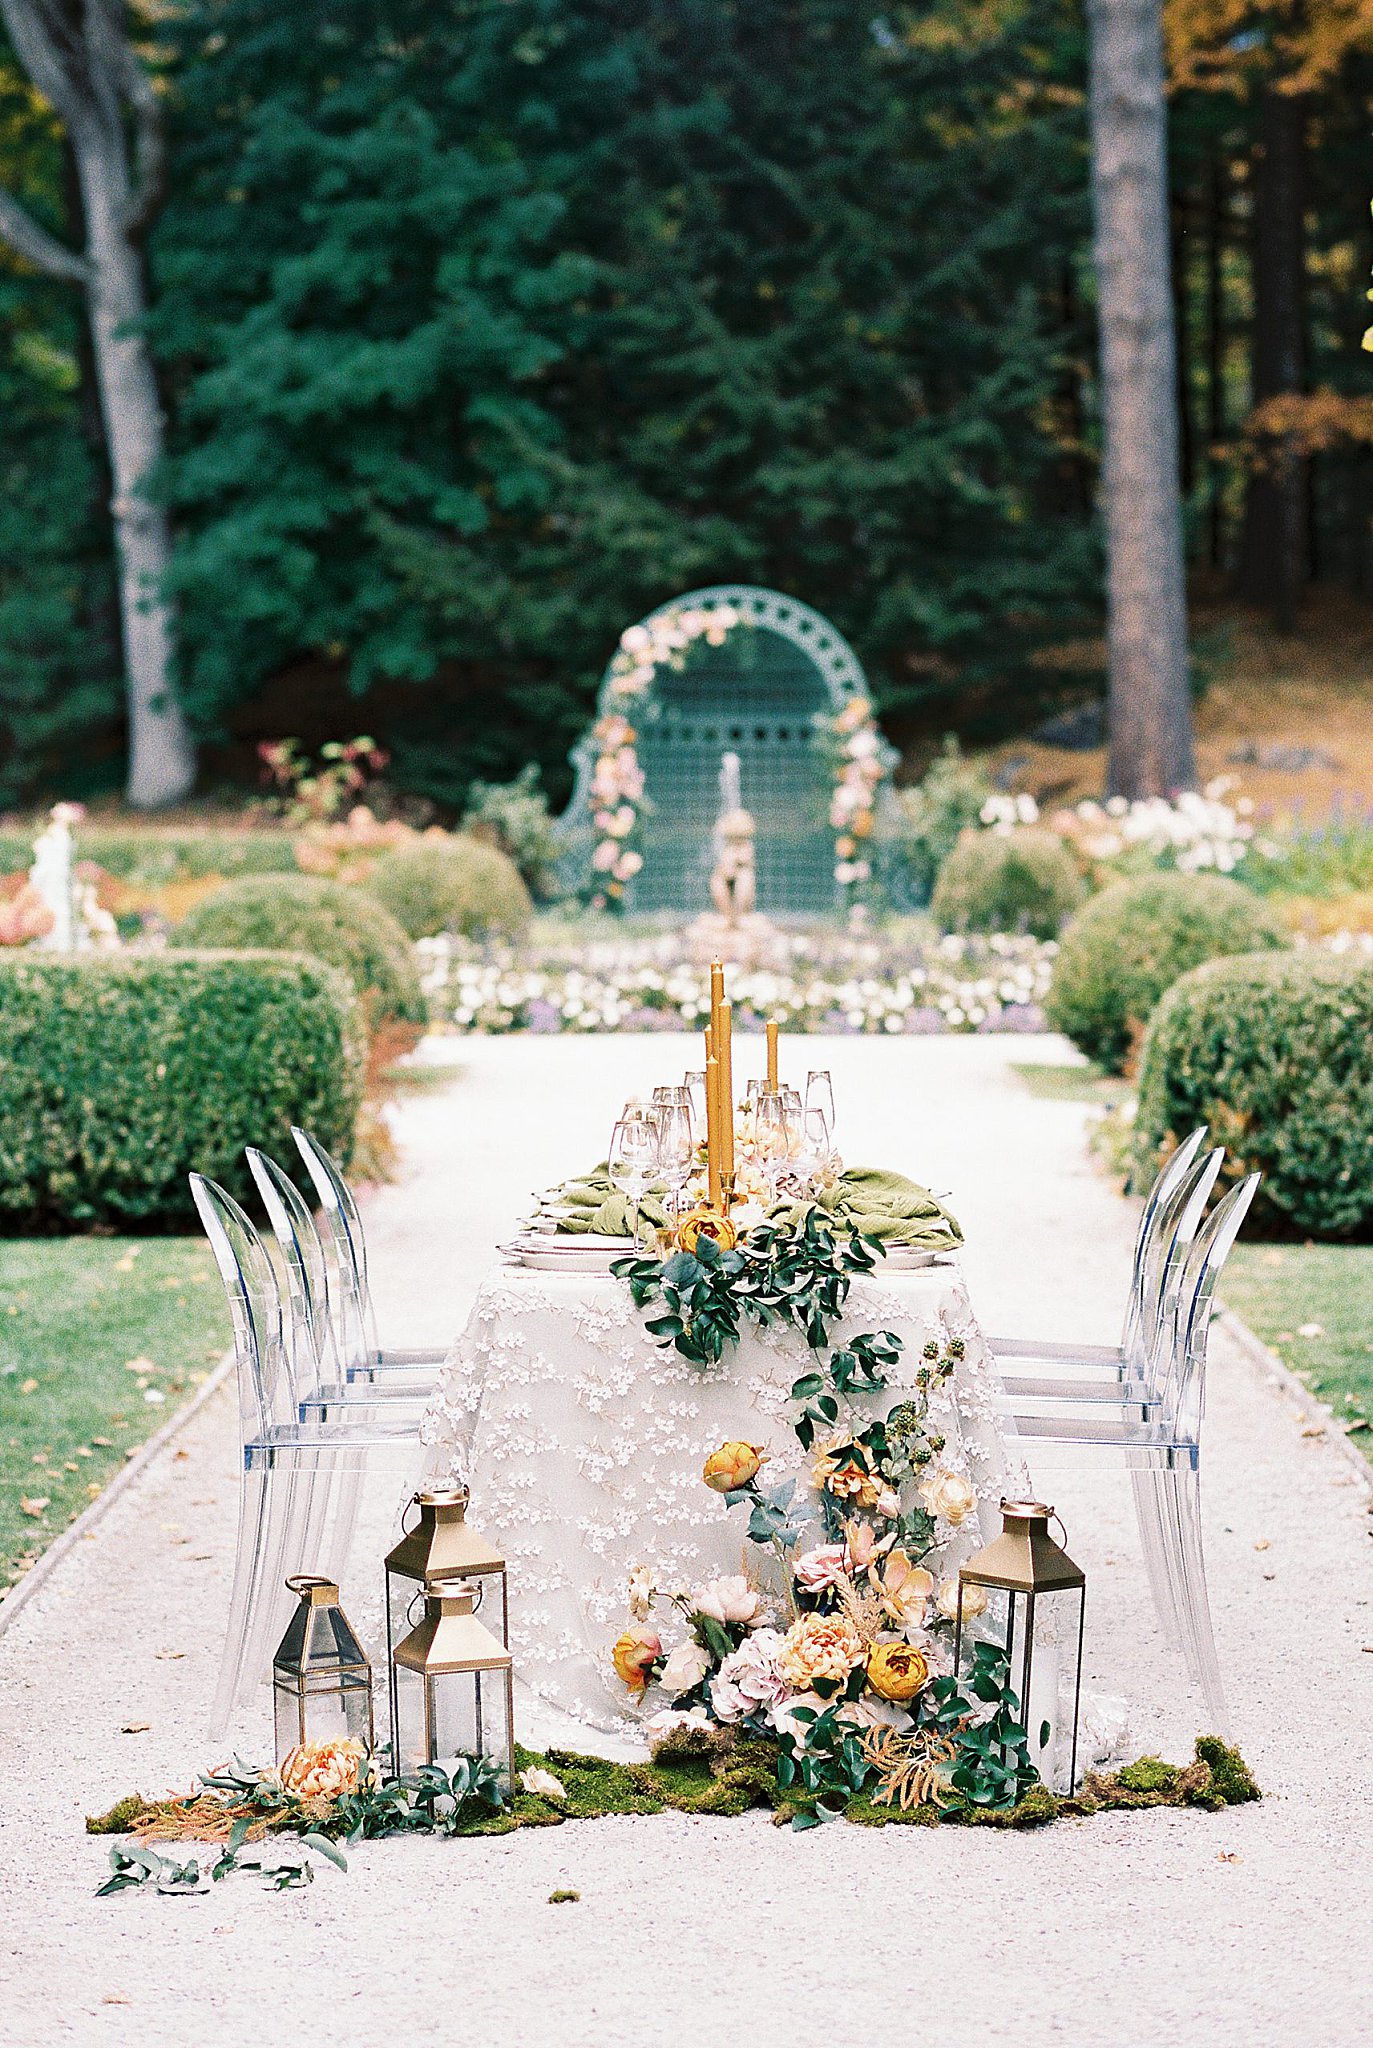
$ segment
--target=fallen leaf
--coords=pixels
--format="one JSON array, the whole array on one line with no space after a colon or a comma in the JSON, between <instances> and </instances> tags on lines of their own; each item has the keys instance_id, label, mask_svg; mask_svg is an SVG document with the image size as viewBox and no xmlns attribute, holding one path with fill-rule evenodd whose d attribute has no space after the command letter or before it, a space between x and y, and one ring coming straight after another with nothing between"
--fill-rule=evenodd
<instances>
[{"instance_id":1,"label":"fallen leaf","mask_svg":"<svg viewBox=\"0 0 1373 2048\"><path fill-rule=\"evenodd\" d=\"M1304 1428L1301 1433L1304 1438L1320 1438L1325 1435L1324 1425L1312 1425Z\"/></svg>"},{"instance_id":2,"label":"fallen leaf","mask_svg":"<svg viewBox=\"0 0 1373 2048\"><path fill-rule=\"evenodd\" d=\"M1373 1655L1373 1644L1365 1644L1361 1646L1362 1653Z\"/></svg>"},{"instance_id":3,"label":"fallen leaf","mask_svg":"<svg viewBox=\"0 0 1373 2048\"><path fill-rule=\"evenodd\" d=\"M103 1436L92 1436L91 1441L92 1445L103 1448L112 1447L112 1440Z\"/></svg>"},{"instance_id":4,"label":"fallen leaf","mask_svg":"<svg viewBox=\"0 0 1373 2048\"><path fill-rule=\"evenodd\" d=\"M125 1362L124 1369L129 1372L139 1374L155 1373L158 1369L154 1362L143 1355Z\"/></svg>"},{"instance_id":5,"label":"fallen leaf","mask_svg":"<svg viewBox=\"0 0 1373 2048\"><path fill-rule=\"evenodd\" d=\"M1271 1572L1266 1572L1262 1574L1265 1581L1271 1581L1275 1580L1275 1574Z\"/></svg>"},{"instance_id":6,"label":"fallen leaf","mask_svg":"<svg viewBox=\"0 0 1373 2048\"><path fill-rule=\"evenodd\" d=\"M101 2003L107 2005L129 2005L132 2001L127 1995L120 1993L110 1993L103 1995Z\"/></svg>"},{"instance_id":7,"label":"fallen leaf","mask_svg":"<svg viewBox=\"0 0 1373 2048\"><path fill-rule=\"evenodd\" d=\"M1345 1425L1347 1433L1368 1430L1373 1426L1366 1417L1356 1417L1349 1420Z\"/></svg>"},{"instance_id":8,"label":"fallen leaf","mask_svg":"<svg viewBox=\"0 0 1373 2048\"><path fill-rule=\"evenodd\" d=\"M31 1462L36 1465L42 1466L48 1464L48 1454L45 1452L32 1453Z\"/></svg>"},{"instance_id":9,"label":"fallen leaf","mask_svg":"<svg viewBox=\"0 0 1373 2048\"><path fill-rule=\"evenodd\" d=\"M1271 1546L1270 1539L1264 1538L1256 1539L1253 1546L1255 1550L1260 1552L1268 1550Z\"/></svg>"},{"instance_id":10,"label":"fallen leaf","mask_svg":"<svg viewBox=\"0 0 1373 2048\"><path fill-rule=\"evenodd\" d=\"M37 1390L39 1382L33 1378L27 1378L21 1385L19 1391L22 1395L29 1395L33 1393Z\"/></svg>"},{"instance_id":11,"label":"fallen leaf","mask_svg":"<svg viewBox=\"0 0 1373 2048\"><path fill-rule=\"evenodd\" d=\"M186 1653L179 1650L164 1649L156 1652L155 1657L161 1661L175 1661L184 1659Z\"/></svg>"},{"instance_id":12,"label":"fallen leaf","mask_svg":"<svg viewBox=\"0 0 1373 2048\"><path fill-rule=\"evenodd\" d=\"M1244 1862L1243 1856L1236 1852L1222 1850L1217 1853L1217 1860L1222 1862L1236 1864Z\"/></svg>"},{"instance_id":13,"label":"fallen leaf","mask_svg":"<svg viewBox=\"0 0 1373 2048\"><path fill-rule=\"evenodd\" d=\"M114 1270L121 1272L129 1272L133 1270L136 1254L132 1249L115 1262Z\"/></svg>"},{"instance_id":14,"label":"fallen leaf","mask_svg":"<svg viewBox=\"0 0 1373 2048\"><path fill-rule=\"evenodd\" d=\"M151 1405L157 1405L165 1403L167 1396L161 1389L149 1388L143 1394L144 1402Z\"/></svg>"},{"instance_id":15,"label":"fallen leaf","mask_svg":"<svg viewBox=\"0 0 1373 2048\"><path fill-rule=\"evenodd\" d=\"M126 1734L139 1734L150 1730L150 1724L146 1722L133 1722L121 1725L120 1732Z\"/></svg>"},{"instance_id":16,"label":"fallen leaf","mask_svg":"<svg viewBox=\"0 0 1373 2048\"><path fill-rule=\"evenodd\" d=\"M127 1448L125 1452L126 1460L131 1460L137 1456L142 1447L141 1445L134 1445Z\"/></svg>"},{"instance_id":17,"label":"fallen leaf","mask_svg":"<svg viewBox=\"0 0 1373 2048\"><path fill-rule=\"evenodd\" d=\"M98 1497L102 1491L101 1485L97 1482L89 1482L86 1489L89 1498L94 1499Z\"/></svg>"},{"instance_id":18,"label":"fallen leaf","mask_svg":"<svg viewBox=\"0 0 1373 2048\"><path fill-rule=\"evenodd\" d=\"M41 1517L50 1504L50 1497L33 1497L21 1496L19 1504L21 1512L33 1518Z\"/></svg>"}]
</instances>

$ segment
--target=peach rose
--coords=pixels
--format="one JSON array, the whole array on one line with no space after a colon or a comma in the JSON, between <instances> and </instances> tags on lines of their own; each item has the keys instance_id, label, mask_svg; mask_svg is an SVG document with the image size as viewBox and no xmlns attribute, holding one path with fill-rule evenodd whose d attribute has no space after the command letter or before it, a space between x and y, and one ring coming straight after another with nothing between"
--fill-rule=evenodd
<instances>
[{"instance_id":1,"label":"peach rose","mask_svg":"<svg viewBox=\"0 0 1373 2048\"><path fill-rule=\"evenodd\" d=\"M653 1665L662 1654L662 1641L655 1631L641 1627L632 1627L624 1632L613 1645L612 1660L616 1673L631 1691L642 1693L648 1684Z\"/></svg>"},{"instance_id":2,"label":"peach rose","mask_svg":"<svg viewBox=\"0 0 1373 2048\"><path fill-rule=\"evenodd\" d=\"M826 1491L839 1498L851 1501L855 1506L870 1508L875 1505L882 1489L855 1456L851 1445L841 1444L821 1452L812 1462L811 1483L817 1491Z\"/></svg>"},{"instance_id":3,"label":"peach rose","mask_svg":"<svg viewBox=\"0 0 1373 2048\"><path fill-rule=\"evenodd\" d=\"M761 1447L742 1441L731 1441L722 1445L708 1456L703 1467L703 1482L714 1491L725 1493L741 1489L754 1479L769 1454Z\"/></svg>"},{"instance_id":4,"label":"peach rose","mask_svg":"<svg viewBox=\"0 0 1373 2048\"><path fill-rule=\"evenodd\" d=\"M335 1799L358 1790L361 1766L366 1754L364 1745L355 1738L305 1743L292 1749L280 1766L280 1783L303 1799L316 1798Z\"/></svg>"},{"instance_id":5,"label":"peach rose","mask_svg":"<svg viewBox=\"0 0 1373 2048\"><path fill-rule=\"evenodd\" d=\"M847 1576L848 1562L845 1546L839 1543L814 1547L796 1557L793 1566L794 1577L807 1592L817 1593L834 1586Z\"/></svg>"},{"instance_id":6,"label":"peach rose","mask_svg":"<svg viewBox=\"0 0 1373 2048\"><path fill-rule=\"evenodd\" d=\"M928 1662L922 1652L905 1642L876 1644L869 1653L867 1665L867 1681L870 1688L885 1700L900 1704L911 1700L925 1687L930 1675Z\"/></svg>"},{"instance_id":7,"label":"peach rose","mask_svg":"<svg viewBox=\"0 0 1373 2048\"><path fill-rule=\"evenodd\" d=\"M862 1642L854 1626L845 1617L808 1614L801 1617L786 1634L778 1660L780 1674L798 1690L811 1690L818 1680L842 1683L862 1657Z\"/></svg>"},{"instance_id":8,"label":"peach rose","mask_svg":"<svg viewBox=\"0 0 1373 2048\"><path fill-rule=\"evenodd\" d=\"M896 1625L902 1629L923 1624L935 1582L929 1571L912 1564L905 1550L897 1549L889 1555L881 1577L881 1591L884 1608Z\"/></svg>"},{"instance_id":9,"label":"peach rose","mask_svg":"<svg viewBox=\"0 0 1373 2048\"><path fill-rule=\"evenodd\" d=\"M919 1488L920 1497L928 1513L937 1519L942 1519L952 1527L959 1527L976 1506L975 1492L968 1480L944 1468L938 1468Z\"/></svg>"}]
</instances>

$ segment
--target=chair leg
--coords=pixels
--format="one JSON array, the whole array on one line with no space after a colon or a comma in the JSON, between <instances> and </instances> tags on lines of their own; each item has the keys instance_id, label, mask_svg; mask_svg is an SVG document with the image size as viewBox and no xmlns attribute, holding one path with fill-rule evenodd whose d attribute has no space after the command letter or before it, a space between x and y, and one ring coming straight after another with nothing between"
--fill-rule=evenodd
<instances>
[{"instance_id":1,"label":"chair leg","mask_svg":"<svg viewBox=\"0 0 1373 2048\"><path fill-rule=\"evenodd\" d=\"M258 1594L264 1568L273 1468L256 1464L240 1472L239 1519L234 1578L224 1646L210 1724L210 1739L219 1741L226 1730L242 1686L252 1619L258 1604Z\"/></svg>"},{"instance_id":2,"label":"chair leg","mask_svg":"<svg viewBox=\"0 0 1373 2048\"><path fill-rule=\"evenodd\" d=\"M1170 1546L1165 1532L1166 1506L1164 1496L1165 1477L1155 1464L1131 1469L1131 1478L1137 1526L1153 1604L1159 1625L1165 1637L1183 1656L1191 1675L1195 1677L1170 1562Z\"/></svg>"},{"instance_id":3,"label":"chair leg","mask_svg":"<svg viewBox=\"0 0 1373 2048\"><path fill-rule=\"evenodd\" d=\"M1166 1475L1170 1517L1175 1534L1175 1552L1178 1588L1184 1619L1187 1624L1196 1675L1213 1726L1207 1731L1229 1738L1230 1719L1214 1639L1205 1570L1202 1529L1199 1467L1189 1463L1175 1466Z\"/></svg>"}]
</instances>

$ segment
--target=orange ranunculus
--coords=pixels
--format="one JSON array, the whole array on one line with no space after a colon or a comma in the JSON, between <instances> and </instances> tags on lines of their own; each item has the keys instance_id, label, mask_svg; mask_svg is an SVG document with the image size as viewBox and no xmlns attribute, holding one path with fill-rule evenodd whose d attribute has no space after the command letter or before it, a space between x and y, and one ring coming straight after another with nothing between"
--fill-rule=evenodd
<instances>
[{"instance_id":1,"label":"orange ranunculus","mask_svg":"<svg viewBox=\"0 0 1373 2048\"><path fill-rule=\"evenodd\" d=\"M867 1680L869 1687L883 1699L898 1704L909 1702L925 1687L930 1675L927 1659L919 1650L904 1642L876 1644L869 1653L867 1664Z\"/></svg>"},{"instance_id":2,"label":"orange ranunculus","mask_svg":"<svg viewBox=\"0 0 1373 2048\"><path fill-rule=\"evenodd\" d=\"M629 1690L642 1693L646 1688L655 1663L662 1655L662 1641L654 1630L632 1626L622 1634L613 1646L612 1659L616 1673Z\"/></svg>"},{"instance_id":3,"label":"orange ranunculus","mask_svg":"<svg viewBox=\"0 0 1373 2048\"><path fill-rule=\"evenodd\" d=\"M731 1441L722 1445L708 1456L703 1467L703 1482L714 1491L726 1493L740 1489L754 1479L769 1454L761 1447L742 1441Z\"/></svg>"}]
</instances>

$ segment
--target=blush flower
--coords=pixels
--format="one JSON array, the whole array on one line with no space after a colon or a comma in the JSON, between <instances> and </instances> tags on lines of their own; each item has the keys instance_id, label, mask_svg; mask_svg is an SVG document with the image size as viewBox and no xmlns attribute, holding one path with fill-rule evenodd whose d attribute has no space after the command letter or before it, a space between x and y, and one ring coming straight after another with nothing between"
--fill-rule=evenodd
<instances>
[{"instance_id":1,"label":"blush flower","mask_svg":"<svg viewBox=\"0 0 1373 2048\"><path fill-rule=\"evenodd\" d=\"M923 1568L913 1565L905 1550L898 1549L892 1551L886 1562L881 1578L880 1589L884 1609L894 1623L902 1629L923 1626L935 1582L931 1574Z\"/></svg>"},{"instance_id":2,"label":"blush flower","mask_svg":"<svg viewBox=\"0 0 1373 2048\"><path fill-rule=\"evenodd\" d=\"M303 1798L335 1799L357 1791L365 1747L356 1738L302 1744L291 1750L281 1765L280 1778L282 1786Z\"/></svg>"},{"instance_id":3,"label":"blush flower","mask_svg":"<svg viewBox=\"0 0 1373 2048\"><path fill-rule=\"evenodd\" d=\"M711 1684L711 1703L716 1717L722 1722L733 1722L771 1709L790 1690L778 1666L784 1639L776 1629L762 1628L751 1634L721 1665Z\"/></svg>"},{"instance_id":4,"label":"blush flower","mask_svg":"<svg viewBox=\"0 0 1373 2048\"><path fill-rule=\"evenodd\" d=\"M847 1576L847 1556L845 1544L831 1544L815 1547L799 1555L794 1561L793 1570L797 1581L807 1592L818 1593L835 1586Z\"/></svg>"},{"instance_id":5,"label":"blush flower","mask_svg":"<svg viewBox=\"0 0 1373 2048\"><path fill-rule=\"evenodd\" d=\"M628 1590L628 1603L631 1614L636 1621L646 1621L650 1613L656 1589L651 1569L648 1565L641 1564L634 1567L630 1575Z\"/></svg>"},{"instance_id":6,"label":"blush flower","mask_svg":"<svg viewBox=\"0 0 1373 2048\"><path fill-rule=\"evenodd\" d=\"M710 1669L711 1657L704 1647L693 1639L687 1639L675 1647L669 1654L658 1679L659 1686L669 1697L676 1698L693 1690L702 1683Z\"/></svg>"}]
</instances>

